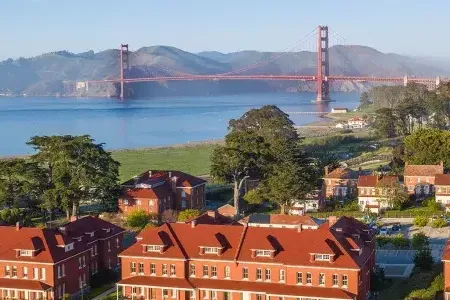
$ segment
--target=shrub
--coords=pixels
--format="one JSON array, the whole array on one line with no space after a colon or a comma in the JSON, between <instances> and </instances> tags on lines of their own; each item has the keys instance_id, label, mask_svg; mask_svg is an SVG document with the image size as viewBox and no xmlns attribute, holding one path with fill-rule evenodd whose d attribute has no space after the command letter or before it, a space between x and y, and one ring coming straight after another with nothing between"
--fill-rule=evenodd
<instances>
[{"instance_id":1,"label":"shrub","mask_svg":"<svg viewBox=\"0 0 450 300\"><path fill-rule=\"evenodd\" d=\"M442 228L446 226L447 226L447 224L446 220L442 218L437 218L439 219L433 220L431 224L432 228Z\"/></svg>"},{"instance_id":2,"label":"shrub","mask_svg":"<svg viewBox=\"0 0 450 300\"><path fill-rule=\"evenodd\" d=\"M201 214L201 211L194 209L187 209L180 212L179 211L178 217L178 221L183 222L189 220L198 216Z\"/></svg>"},{"instance_id":3,"label":"shrub","mask_svg":"<svg viewBox=\"0 0 450 300\"><path fill-rule=\"evenodd\" d=\"M444 287L444 278L442 273L435 277L429 288L423 289L421 289L412 291L406 298L406 300L434 300L438 292L443 291Z\"/></svg>"},{"instance_id":4,"label":"shrub","mask_svg":"<svg viewBox=\"0 0 450 300\"><path fill-rule=\"evenodd\" d=\"M414 259L415 266L421 269L422 271L427 270L431 270L432 266L434 262L431 252L431 251L429 247L424 247L416 252Z\"/></svg>"},{"instance_id":5,"label":"shrub","mask_svg":"<svg viewBox=\"0 0 450 300\"><path fill-rule=\"evenodd\" d=\"M416 216L414 219L414 225L418 226L419 227L423 227L427 225L428 223L428 218L424 216Z\"/></svg>"},{"instance_id":6,"label":"shrub","mask_svg":"<svg viewBox=\"0 0 450 300\"><path fill-rule=\"evenodd\" d=\"M440 211L441 209L441 207L439 203L437 203L435 198L433 197L434 198L429 198L424 201L423 205L429 209L429 210L433 212Z\"/></svg>"},{"instance_id":7,"label":"shrub","mask_svg":"<svg viewBox=\"0 0 450 300\"><path fill-rule=\"evenodd\" d=\"M129 213L127 217L126 216L126 221L127 225L132 227L139 228L143 228L149 223L152 216L143 210L136 210L134 211Z\"/></svg>"},{"instance_id":8,"label":"shrub","mask_svg":"<svg viewBox=\"0 0 450 300\"><path fill-rule=\"evenodd\" d=\"M405 248L409 247L409 239L405 238L402 234L398 234L396 235L395 235L390 238L391 240L391 244L396 248Z\"/></svg>"},{"instance_id":9,"label":"shrub","mask_svg":"<svg viewBox=\"0 0 450 300\"><path fill-rule=\"evenodd\" d=\"M411 243L413 248L419 250L429 245L429 238L423 233L416 233L415 235L414 233Z\"/></svg>"},{"instance_id":10,"label":"shrub","mask_svg":"<svg viewBox=\"0 0 450 300\"><path fill-rule=\"evenodd\" d=\"M352 200L354 201L346 202L342 208L342 211L347 211L345 212L352 211L359 211L360 209L359 204L357 200Z\"/></svg>"}]
</instances>

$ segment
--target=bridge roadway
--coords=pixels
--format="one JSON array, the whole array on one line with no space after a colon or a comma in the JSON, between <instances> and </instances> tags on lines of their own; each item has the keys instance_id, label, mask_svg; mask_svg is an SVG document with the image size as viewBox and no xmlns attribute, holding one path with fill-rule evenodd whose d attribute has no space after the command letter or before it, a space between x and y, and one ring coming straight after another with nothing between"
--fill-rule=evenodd
<instances>
[{"instance_id":1,"label":"bridge roadway","mask_svg":"<svg viewBox=\"0 0 450 300\"><path fill-rule=\"evenodd\" d=\"M187 76L173 76L159 77L137 78L128 78L124 79L124 83L150 82L171 81L186 81L209 80L213 81L226 80L263 80L286 81L317 81L317 76L301 75L191 75ZM384 82L401 83L405 81L405 77L378 77L356 76L328 76L323 79L326 81L344 81L367 82ZM407 82L426 83L435 83L437 78L424 78L408 77ZM120 82L120 79L106 79L104 80L89 80L84 82L91 83L116 83ZM441 82L446 82L450 81L450 78L440 78Z\"/></svg>"}]
</instances>

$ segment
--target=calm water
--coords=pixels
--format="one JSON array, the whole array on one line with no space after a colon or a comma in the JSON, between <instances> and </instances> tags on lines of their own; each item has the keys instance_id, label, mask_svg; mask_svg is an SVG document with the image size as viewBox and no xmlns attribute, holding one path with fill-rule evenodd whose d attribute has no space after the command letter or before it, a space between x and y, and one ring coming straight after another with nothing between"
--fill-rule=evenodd
<instances>
[{"instance_id":1,"label":"calm water","mask_svg":"<svg viewBox=\"0 0 450 300\"><path fill-rule=\"evenodd\" d=\"M32 153L32 149L25 144L32 135L76 134L89 134L99 142L105 143L107 149L132 148L175 144L223 138L227 130L227 123L230 118L237 118L251 108L257 108L267 104L275 104L286 112L299 111L330 111L332 107L342 107L353 108L357 106L359 99L359 93L336 93L331 96L336 101L325 105L318 105L311 102L316 96L311 93L275 93L273 94L254 94L206 97L168 97L120 101L115 99L32 98L0 98L0 156ZM317 116L291 115L292 120L299 126L316 120Z\"/></svg>"}]
</instances>

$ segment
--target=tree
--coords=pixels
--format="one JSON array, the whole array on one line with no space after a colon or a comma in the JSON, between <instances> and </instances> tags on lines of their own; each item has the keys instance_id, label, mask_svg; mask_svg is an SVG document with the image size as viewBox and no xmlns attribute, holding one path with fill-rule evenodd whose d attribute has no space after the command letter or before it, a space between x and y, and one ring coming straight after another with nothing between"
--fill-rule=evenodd
<instances>
[{"instance_id":1,"label":"tree","mask_svg":"<svg viewBox=\"0 0 450 300\"><path fill-rule=\"evenodd\" d=\"M225 145L215 148L211 158L212 163L211 168L211 173L214 178L226 182L233 183L234 187L234 193L233 197L236 210L239 214L239 206L240 192L245 181L250 175L260 177L265 165L269 157L268 148L263 138L250 131L239 131L235 132L231 131L225 138Z\"/></svg>"},{"instance_id":2,"label":"tree","mask_svg":"<svg viewBox=\"0 0 450 300\"><path fill-rule=\"evenodd\" d=\"M373 125L378 135L382 137L387 137L389 138L396 137L397 133L396 132L396 125L397 119L392 108L382 108L377 110L375 116L374 123Z\"/></svg>"},{"instance_id":3,"label":"tree","mask_svg":"<svg viewBox=\"0 0 450 300\"><path fill-rule=\"evenodd\" d=\"M362 92L360 98L360 104L359 109L364 109L371 105L371 100L370 102L369 94L366 92Z\"/></svg>"},{"instance_id":4,"label":"tree","mask_svg":"<svg viewBox=\"0 0 450 300\"><path fill-rule=\"evenodd\" d=\"M187 209L180 212L179 211L178 217L178 221L182 222L187 221L194 218L199 216L201 213L201 211L196 209Z\"/></svg>"},{"instance_id":5,"label":"tree","mask_svg":"<svg viewBox=\"0 0 450 300\"><path fill-rule=\"evenodd\" d=\"M393 183L384 183L383 181L379 181L378 185L376 190L378 195L381 199L380 201L384 202L396 209L400 209L404 207L409 201L409 196L407 192L403 186L399 182Z\"/></svg>"},{"instance_id":6,"label":"tree","mask_svg":"<svg viewBox=\"0 0 450 300\"><path fill-rule=\"evenodd\" d=\"M149 223L157 221L159 215L155 214L150 214L146 212L147 211L141 209L137 209L129 213L126 218L126 222L128 226L142 229L148 225Z\"/></svg>"},{"instance_id":7,"label":"tree","mask_svg":"<svg viewBox=\"0 0 450 300\"><path fill-rule=\"evenodd\" d=\"M419 130L404 138L405 149L405 161L406 161L412 164L438 164L442 161L446 167L450 167L450 132L434 128L429 128L425 129Z\"/></svg>"},{"instance_id":8,"label":"tree","mask_svg":"<svg viewBox=\"0 0 450 300\"><path fill-rule=\"evenodd\" d=\"M32 146L38 152L31 158L45 171L47 180L43 194L44 207L51 210L58 207L66 211L67 217L73 216L77 216L80 203L96 201L110 206L114 206L120 191L118 183L118 173L119 163L112 159L111 154L107 152L103 149L103 144L95 144L93 140L88 135L80 136L38 136L32 137L28 144Z\"/></svg>"},{"instance_id":9,"label":"tree","mask_svg":"<svg viewBox=\"0 0 450 300\"><path fill-rule=\"evenodd\" d=\"M412 247L417 250L428 246L429 244L429 238L423 233L420 232L413 235L411 243Z\"/></svg>"},{"instance_id":10,"label":"tree","mask_svg":"<svg viewBox=\"0 0 450 300\"><path fill-rule=\"evenodd\" d=\"M415 264L415 266L421 269L422 271L431 270L434 260L432 256L431 251L429 247L424 247L416 252L413 260Z\"/></svg>"}]
</instances>

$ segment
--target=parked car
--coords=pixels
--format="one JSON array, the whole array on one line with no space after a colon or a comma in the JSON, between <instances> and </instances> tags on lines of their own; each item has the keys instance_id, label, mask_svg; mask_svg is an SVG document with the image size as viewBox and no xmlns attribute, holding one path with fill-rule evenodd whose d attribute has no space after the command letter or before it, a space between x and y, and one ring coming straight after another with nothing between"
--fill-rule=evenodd
<instances>
[{"instance_id":1,"label":"parked car","mask_svg":"<svg viewBox=\"0 0 450 300\"><path fill-rule=\"evenodd\" d=\"M401 229L401 224L399 223L394 223L392 226L392 231L400 231Z\"/></svg>"},{"instance_id":2,"label":"parked car","mask_svg":"<svg viewBox=\"0 0 450 300\"><path fill-rule=\"evenodd\" d=\"M380 228L379 234L382 235L389 235L389 230L388 228L383 226L383 227Z\"/></svg>"}]
</instances>

